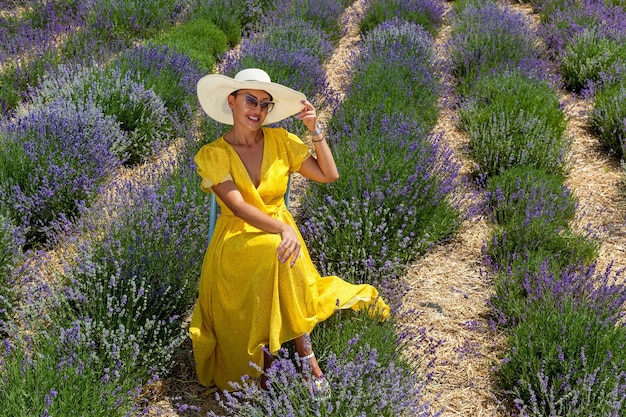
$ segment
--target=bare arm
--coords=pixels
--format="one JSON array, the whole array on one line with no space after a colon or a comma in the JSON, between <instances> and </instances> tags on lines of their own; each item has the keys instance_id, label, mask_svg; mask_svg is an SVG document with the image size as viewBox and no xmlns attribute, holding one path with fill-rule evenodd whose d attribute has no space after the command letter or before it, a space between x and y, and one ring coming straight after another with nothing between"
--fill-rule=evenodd
<instances>
[{"instance_id":1,"label":"bare arm","mask_svg":"<svg viewBox=\"0 0 626 417\"><path fill-rule=\"evenodd\" d=\"M291 226L277 220L245 201L233 182L229 180L219 184L213 185L212 188L215 193L235 215L251 225L267 232L281 234L282 240L277 249L278 257L281 262L284 262L291 257L291 267L299 257L301 244L295 231Z\"/></svg>"},{"instance_id":2,"label":"bare arm","mask_svg":"<svg viewBox=\"0 0 626 417\"><path fill-rule=\"evenodd\" d=\"M299 170L302 175L317 182L326 183L337 181L339 174L332 153L325 139L326 132L321 132L321 134L312 137L313 142L315 149L316 157L309 157L304 161ZM306 100L302 102L306 107L296 117L304 122L310 131L315 130L317 118L315 109L309 101Z\"/></svg>"}]
</instances>

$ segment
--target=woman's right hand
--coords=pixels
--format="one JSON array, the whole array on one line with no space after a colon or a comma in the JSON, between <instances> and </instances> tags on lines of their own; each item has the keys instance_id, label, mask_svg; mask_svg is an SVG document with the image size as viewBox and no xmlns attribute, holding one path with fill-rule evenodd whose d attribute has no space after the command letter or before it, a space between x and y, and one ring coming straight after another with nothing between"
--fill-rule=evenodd
<instances>
[{"instance_id":1,"label":"woman's right hand","mask_svg":"<svg viewBox=\"0 0 626 417\"><path fill-rule=\"evenodd\" d=\"M291 258L290 266L293 266L300 255L301 245L300 241L296 232L291 226L285 225L285 227L281 233L282 240L277 249L279 261L284 262Z\"/></svg>"}]
</instances>

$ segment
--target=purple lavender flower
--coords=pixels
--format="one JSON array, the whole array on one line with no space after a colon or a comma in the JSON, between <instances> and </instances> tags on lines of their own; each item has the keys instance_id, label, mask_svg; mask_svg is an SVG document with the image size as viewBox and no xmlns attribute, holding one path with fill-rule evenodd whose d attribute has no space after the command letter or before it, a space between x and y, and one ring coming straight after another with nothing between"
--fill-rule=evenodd
<instances>
[{"instance_id":1,"label":"purple lavender flower","mask_svg":"<svg viewBox=\"0 0 626 417\"><path fill-rule=\"evenodd\" d=\"M100 110L92 105L77 105L63 101L57 101L45 107L35 108L30 112L2 126L0 134L8 152L2 152L1 177L3 191L0 195L0 203L26 230L27 242L44 241L50 237L51 227L64 216L69 219L77 215L82 202L92 200L98 186L121 162L111 151L113 143L123 141L123 135L113 119L104 116Z\"/></svg>"}]
</instances>

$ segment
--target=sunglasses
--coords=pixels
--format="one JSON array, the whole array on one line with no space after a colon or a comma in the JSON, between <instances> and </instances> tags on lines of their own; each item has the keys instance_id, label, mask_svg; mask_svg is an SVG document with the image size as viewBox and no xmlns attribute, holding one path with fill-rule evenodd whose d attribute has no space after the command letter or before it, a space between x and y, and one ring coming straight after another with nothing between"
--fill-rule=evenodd
<instances>
[{"instance_id":1,"label":"sunglasses","mask_svg":"<svg viewBox=\"0 0 626 417\"><path fill-rule=\"evenodd\" d=\"M260 110L262 111L271 112L274 107L275 102L267 101L260 101L255 97L251 95L247 94L243 94L244 103L248 108L253 109L260 105Z\"/></svg>"}]
</instances>

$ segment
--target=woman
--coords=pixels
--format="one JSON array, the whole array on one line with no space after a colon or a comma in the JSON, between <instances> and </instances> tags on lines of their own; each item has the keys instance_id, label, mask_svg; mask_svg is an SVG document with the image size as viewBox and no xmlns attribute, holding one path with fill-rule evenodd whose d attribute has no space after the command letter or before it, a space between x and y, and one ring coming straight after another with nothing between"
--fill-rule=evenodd
<instances>
[{"instance_id":1,"label":"woman","mask_svg":"<svg viewBox=\"0 0 626 417\"><path fill-rule=\"evenodd\" d=\"M321 277L314 267L294 220L284 203L289 175L297 171L311 180L327 183L337 180L338 172L324 133L317 124L316 110L303 94L272 81L264 70L252 68L240 71L234 78L216 74L206 76L198 82L198 98L203 109L211 119L233 126L228 132L213 142L203 146L195 156L203 190L215 193L221 209L203 264L198 297L190 327L197 374L201 384L231 391L230 382L240 382L242 375L258 378L259 374L250 363L266 369L283 343L293 341L299 358L308 362L312 377L308 384L314 394L328 394L329 387L316 360L307 337L317 323L330 317L338 308L359 310L373 304L383 317L389 316L389 308L378 296L377 290L369 285L352 285L335 276ZM294 115L309 128L316 157L299 138L282 128L269 128L264 126ZM263 389L266 382L262 376L258 381Z\"/></svg>"}]
</instances>

